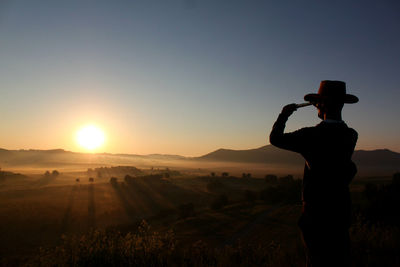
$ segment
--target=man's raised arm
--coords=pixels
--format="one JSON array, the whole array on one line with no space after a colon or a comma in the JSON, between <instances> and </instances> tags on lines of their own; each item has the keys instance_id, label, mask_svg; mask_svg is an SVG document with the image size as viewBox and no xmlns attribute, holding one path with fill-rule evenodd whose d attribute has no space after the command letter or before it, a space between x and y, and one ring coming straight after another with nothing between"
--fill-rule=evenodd
<instances>
[{"instance_id":1,"label":"man's raised arm","mask_svg":"<svg viewBox=\"0 0 400 267\"><path fill-rule=\"evenodd\" d=\"M284 133L286 121L288 120L289 116L293 114L293 112L297 110L296 104L291 104L284 106L272 128L269 138L270 143L275 146L284 149L296 152L301 152L301 130L290 133Z\"/></svg>"}]
</instances>

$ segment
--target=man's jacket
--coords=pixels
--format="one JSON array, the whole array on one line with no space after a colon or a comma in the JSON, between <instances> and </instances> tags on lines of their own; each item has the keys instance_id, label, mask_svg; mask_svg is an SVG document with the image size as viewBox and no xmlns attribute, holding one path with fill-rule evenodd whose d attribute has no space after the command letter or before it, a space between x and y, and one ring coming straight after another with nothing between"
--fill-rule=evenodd
<instances>
[{"instance_id":1,"label":"man's jacket","mask_svg":"<svg viewBox=\"0 0 400 267\"><path fill-rule=\"evenodd\" d=\"M354 177L357 171L356 167L351 158L357 141L358 135L354 129L350 128L343 122L322 122L314 127L306 127L290 133L284 133L285 124L288 118L285 114L280 114L272 129L270 136L270 143L280 148L300 153L305 159L305 163L302 198L303 202L303 214L300 220L300 226L309 225L333 224L348 227L350 223L351 209L351 203L349 189L348 185Z\"/></svg>"}]
</instances>

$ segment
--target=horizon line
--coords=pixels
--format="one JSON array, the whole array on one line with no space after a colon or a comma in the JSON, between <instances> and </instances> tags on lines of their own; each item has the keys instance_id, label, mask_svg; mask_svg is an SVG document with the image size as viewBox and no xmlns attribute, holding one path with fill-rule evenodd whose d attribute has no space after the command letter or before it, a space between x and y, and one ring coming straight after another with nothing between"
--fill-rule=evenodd
<instances>
[{"instance_id":1,"label":"horizon line","mask_svg":"<svg viewBox=\"0 0 400 267\"><path fill-rule=\"evenodd\" d=\"M214 150L206 153L199 156L190 156L177 154L159 153L140 154L132 153L124 153L116 152L118 153L106 152L81 152L63 149L64 148L44 149L39 149L31 148L27 149L23 148L17 149L9 149L1 147L0 146L0 150L13 151L60 151L72 153L83 154L90 154L94 155L98 154L98 155L102 154L119 155L142 156L152 156L156 155L165 156L175 156L189 158L194 158L203 156L214 152L220 150L242 151L259 149L268 146L273 146L272 144L268 144L266 145L261 146L254 148L241 149L219 148ZM353 151L375 151L384 150L389 151L400 154L400 152L386 148L377 148L373 149L357 149Z\"/></svg>"}]
</instances>

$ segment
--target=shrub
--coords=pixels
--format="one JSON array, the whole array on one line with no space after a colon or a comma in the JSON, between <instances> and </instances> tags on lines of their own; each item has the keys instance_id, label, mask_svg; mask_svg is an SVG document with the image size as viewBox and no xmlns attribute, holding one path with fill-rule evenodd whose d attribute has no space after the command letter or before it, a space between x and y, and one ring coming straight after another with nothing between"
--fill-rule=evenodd
<instances>
[{"instance_id":1,"label":"shrub","mask_svg":"<svg viewBox=\"0 0 400 267\"><path fill-rule=\"evenodd\" d=\"M116 185L118 181L118 178L114 177L111 177L110 180L110 182L112 185Z\"/></svg>"},{"instance_id":2,"label":"shrub","mask_svg":"<svg viewBox=\"0 0 400 267\"><path fill-rule=\"evenodd\" d=\"M251 173L242 173L242 178L251 178Z\"/></svg>"},{"instance_id":3,"label":"shrub","mask_svg":"<svg viewBox=\"0 0 400 267\"><path fill-rule=\"evenodd\" d=\"M222 172L221 176L222 174L222 177L228 177L229 175L229 173L227 172Z\"/></svg>"}]
</instances>

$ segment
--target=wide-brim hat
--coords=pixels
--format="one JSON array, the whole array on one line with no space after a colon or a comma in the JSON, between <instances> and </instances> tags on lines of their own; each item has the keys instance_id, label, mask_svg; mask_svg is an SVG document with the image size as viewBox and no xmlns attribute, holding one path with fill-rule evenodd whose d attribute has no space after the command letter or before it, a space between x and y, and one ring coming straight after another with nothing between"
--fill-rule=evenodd
<instances>
[{"instance_id":1,"label":"wide-brim hat","mask_svg":"<svg viewBox=\"0 0 400 267\"><path fill-rule=\"evenodd\" d=\"M346 93L346 84L342 81L337 81L325 80L321 81L319 89L317 94L308 94L304 96L304 100L312 103L314 102L331 101L350 104L356 103L360 100L356 96Z\"/></svg>"}]
</instances>

